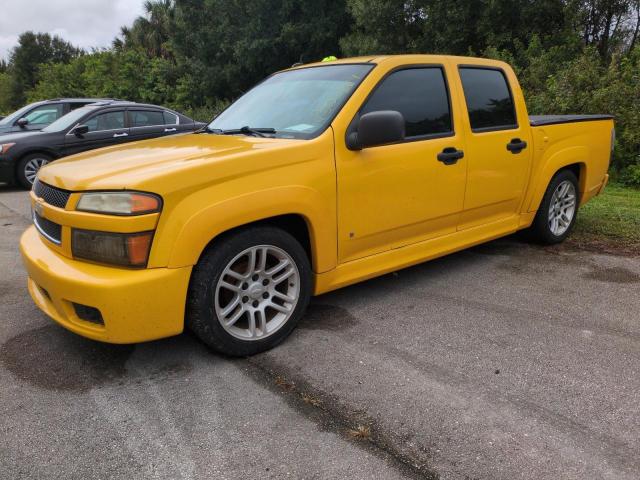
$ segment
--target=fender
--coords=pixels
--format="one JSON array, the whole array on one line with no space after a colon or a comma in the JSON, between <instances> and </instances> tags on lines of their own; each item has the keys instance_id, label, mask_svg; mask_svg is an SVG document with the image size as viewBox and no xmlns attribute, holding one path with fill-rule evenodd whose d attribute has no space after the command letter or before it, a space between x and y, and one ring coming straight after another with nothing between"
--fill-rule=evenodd
<instances>
[{"instance_id":1,"label":"fender","mask_svg":"<svg viewBox=\"0 0 640 480\"><path fill-rule=\"evenodd\" d=\"M36 153L42 153L52 157L55 161L60 158L60 153L53 149L39 146L35 148L29 148L24 151L20 152L15 161L16 165L23 157Z\"/></svg>"},{"instance_id":2,"label":"fender","mask_svg":"<svg viewBox=\"0 0 640 480\"><path fill-rule=\"evenodd\" d=\"M525 212L532 212L537 211L548 186L552 178L558 171L567 166L578 163L581 167L580 184L580 190L581 196L584 191L586 179L586 166L585 162L589 157L589 151L587 147L583 146L565 148L556 152L548 158L542 160L542 166L538 169L538 173L532 179L532 192L530 200L525 203Z\"/></svg>"},{"instance_id":3,"label":"fender","mask_svg":"<svg viewBox=\"0 0 640 480\"><path fill-rule=\"evenodd\" d=\"M202 193L187 198L176 210L192 209L193 214L187 216L186 212L170 215L176 218L188 218L180 228L170 254L168 264L169 268L177 268L196 264L202 252L211 241L222 233L241 226L281 215L294 214L302 216L307 224L312 252L313 269L317 272L324 272L337 267L337 233L335 204L315 189L300 185L269 188L224 199L213 203L203 209L191 208L203 204L199 199ZM159 238L171 238L165 231Z\"/></svg>"}]
</instances>

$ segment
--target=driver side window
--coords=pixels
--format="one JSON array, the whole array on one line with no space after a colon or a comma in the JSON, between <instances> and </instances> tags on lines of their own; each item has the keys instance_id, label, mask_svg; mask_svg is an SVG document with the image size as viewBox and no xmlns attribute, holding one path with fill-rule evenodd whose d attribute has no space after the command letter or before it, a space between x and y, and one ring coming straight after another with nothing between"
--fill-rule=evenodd
<instances>
[{"instance_id":1,"label":"driver side window","mask_svg":"<svg viewBox=\"0 0 640 480\"><path fill-rule=\"evenodd\" d=\"M453 133L452 119L449 102L449 97L445 78L442 67L411 67L393 72L381 81L360 111L360 115L376 111L390 110L400 112L405 120L406 139L435 135L442 136Z\"/></svg>"},{"instance_id":2,"label":"driver side window","mask_svg":"<svg viewBox=\"0 0 640 480\"><path fill-rule=\"evenodd\" d=\"M125 111L111 111L98 114L83 123L89 127L89 132L121 129L125 127Z\"/></svg>"},{"instance_id":3,"label":"driver side window","mask_svg":"<svg viewBox=\"0 0 640 480\"><path fill-rule=\"evenodd\" d=\"M47 125L53 122L62 116L63 108L63 104L58 104L54 105L45 105L37 107L27 114L24 118L26 118L30 125Z\"/></svg>"}]
</instances>

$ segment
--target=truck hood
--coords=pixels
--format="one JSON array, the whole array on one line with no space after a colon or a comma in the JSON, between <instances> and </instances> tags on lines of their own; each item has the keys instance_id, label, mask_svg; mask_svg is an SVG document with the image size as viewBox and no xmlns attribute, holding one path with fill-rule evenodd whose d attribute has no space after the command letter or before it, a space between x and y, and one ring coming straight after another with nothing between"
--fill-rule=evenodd
<instances>
[{"instance_id":1,"label":"truck hood","mask_svg":"<svg viewBox=\"0 0 640 480\"><path fill-rule=\"evenodd\" d=\"M202 183L224 174L230 174L229 163L242 163L244 171L249 168L258 169L254 161L238 161L259 155L263 152L297 145L305 141L297 140L228 135L219 135L202 133L198 134L189 133L99 149L68 157L54 162L41 169L38 176L42 182L64 189L74 191L113 189L137 189L163 193L159 188L169 182L158 182L158 177L175 179L174 184L180 185L177 176L182 172L195 171L195 176ZM220 172L222 165L226 165L225 172ZM191 184L194 175L189 175ZM237 170L237 166L231 170Z\"/></svg>"}]
</instances>

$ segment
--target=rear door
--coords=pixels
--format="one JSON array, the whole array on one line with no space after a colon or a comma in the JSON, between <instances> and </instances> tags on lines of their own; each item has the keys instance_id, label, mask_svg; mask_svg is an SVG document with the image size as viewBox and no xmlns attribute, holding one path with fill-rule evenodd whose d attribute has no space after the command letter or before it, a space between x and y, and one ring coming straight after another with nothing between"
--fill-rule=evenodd
<instances>
[{"instance_id":1,"label":"rear door","mask_svg":"<svg viewBox=\"0 0 640 480\"><path fill-rule=\"evenodd\" d=\"M519 212L531 165L532 153L531 131L523 98L513 71L490 66L458 64L459 80L467 111L464 120L468 131L466 156L468 163L468 173L463 212L459 229L464 229L512 217Z\"/></svg>"},{"instance_id":2,"label":"rear door","mask_svg":"<svg viewBox=\"0 0 640 480\"><path fill-rule=\"evenodd\" d=\"M128 111L130 130L131 140L142 140L162 136L166 134L165 118L162 110L137 108L130 108Z\"/></svg>"},{"instance_id":3,"label":"rear door","mask_svg":"<svg viewBox=\"0 0 640 480\"><path fill-rule=\"evenodd\" d=\"M129 129L127 126L125 109L113 109L108 111L103 110L84 119L80 123L89 127L89 132L81 136L75 135L72 131L65 136L65 155L69 155L92 149L123 143L129 141Z\"/></svg>"},{"instance_id":4,"label":"rear door","mask_svg":"<svg viewBox=\"0 0 640 480\"><path fill-rule=\"evenodd\" d=\"M166 110L163 113L165 124L165 128L164 133L168 135L181 132L190 131L194 130L192 121L188 122L185 121L186 117L182 116L170 111Z\"/></svg>"}]
</instances>

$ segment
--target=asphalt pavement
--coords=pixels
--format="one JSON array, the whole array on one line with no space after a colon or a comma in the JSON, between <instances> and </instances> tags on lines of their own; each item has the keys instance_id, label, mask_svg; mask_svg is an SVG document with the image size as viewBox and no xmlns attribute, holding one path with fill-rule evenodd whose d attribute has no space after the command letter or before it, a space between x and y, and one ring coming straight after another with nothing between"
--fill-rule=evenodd
<instances>
[{"instance_id":1,"label":"asphalt pavement","mask_svg":"<svg viewBox=\"0 0 640 480\"><path fill-rule=\"evenodd\" d=\"M302 324L285 343L270 352L247 359L230 360L213 354L189 333L171 339L130 346L106 345L83 339L55 325L34 306L26 290L26 277L18 252L18 237L29 224L27 193L0 185L0 479L30 478L295 479L639 479L640 471L640 259L529 245L516 238L507 238L315 298Z\"/></svg>"}]
</instances>

